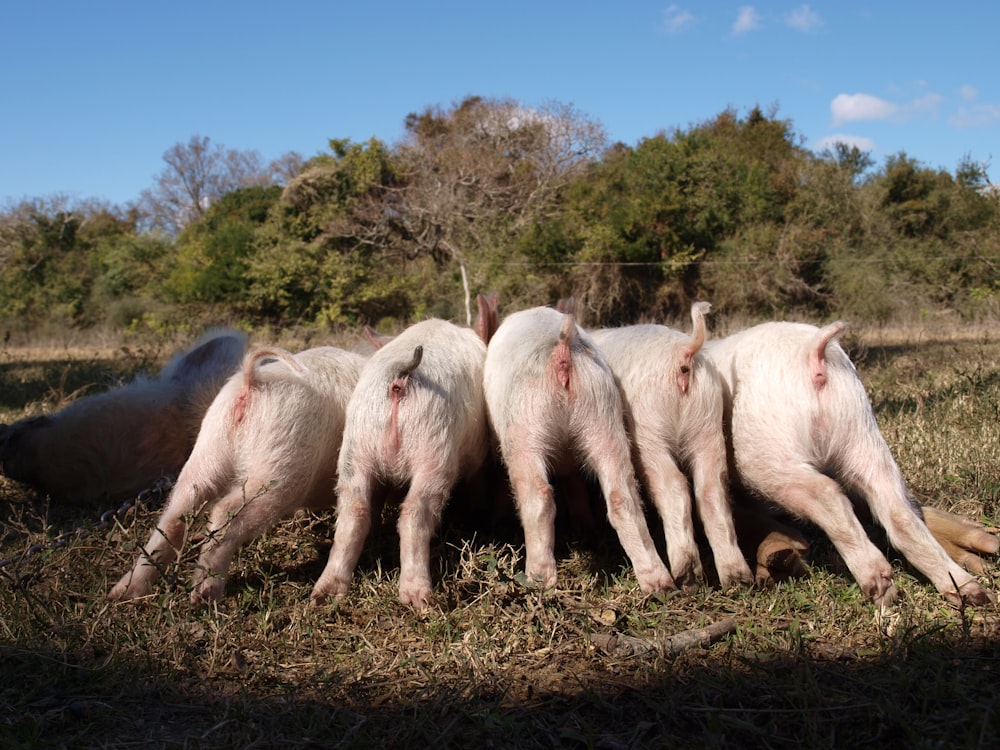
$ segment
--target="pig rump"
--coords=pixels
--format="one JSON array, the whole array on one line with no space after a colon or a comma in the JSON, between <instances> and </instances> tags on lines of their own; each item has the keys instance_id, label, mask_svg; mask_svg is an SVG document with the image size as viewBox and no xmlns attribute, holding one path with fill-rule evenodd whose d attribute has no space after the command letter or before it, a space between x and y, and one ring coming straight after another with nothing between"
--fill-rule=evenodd
<instances>
[{"instance_id":1,"label":"pig rump","mask_svg":"<svg viewBox=\"0 0 1000 750\"><path fill-rule=\"evenodd\" d=\"M845 328L840 322L822 328L796 323L766 323L709 343L705 348L726 381L728 427L737 479L746 489L819 526L830 538L863 591L877 604L891 603L896 595L890 564L865 533L848 496L864 499L894 546L950 600L984 604L993 596L957 565L931 534L880 431L866 393L852 363L835 339Z\"/></svg>"},{"instance_id":2,"label":"pig rump","mask_svg":"<svg viewBox=\"0 0 1000 750\"><path fill-rule=\"evenodd\" d=\"M554 586L557 578L554 551L555 502L549 473L574 466L577 460L597 477L607 504L608 518L633 566L641 588L648 592L675 589L675 583L657 554L644 519L632 466L621 398L610 369L587 334L576 326L573 316L548 308L539 307L510 314L500 325L489 346L484 369L484 384L489 415L509 477L525 535L526 575L546 586Z\"/></svg>"},{"instance_id":3,"label":"pig rump","mask_svg":"<svg viewBox=\"0 0 1000 750\"><path fill-rule=\"evenodd\" d=\"M337 516L334 540L328 563L310 595L315 604L325 603L329 597L342 598L347 592L371 526L375 495L387 488L408 486L399 510L400 567L399 598L404 603L420 609L431 604L430 543L457 480L476 471L486 459L488 432L482 386L485 345L480 336L489 334L490 301L480 296L480 335L446 321L433 319L417 323L381 347L367 363L347 407L344 439L338 462Z\"/></svg>"},{"instance_id":4,"label":"pig rump","mask_svg":"<svg viewBox=\"0 0 1000 750\"><path fill-rule=\"evenodd\" d=\"M319 347L293 355L279 348L261 348L248 354L241 369L226 384L208 410L192 454L183 467L165 510L131 571L125 574L108 595L112 599L132 599L149 594L165 565L175 560L187 532L187 520L204 505L208 510L208 539L203 545L194 576L193 601L215 600L222 595L229 564L238 547L301 507L326 507L333 504L336 462L342 436L346 404L365 360L362 356L331 347Z\"/></svg>"}]
</instances>

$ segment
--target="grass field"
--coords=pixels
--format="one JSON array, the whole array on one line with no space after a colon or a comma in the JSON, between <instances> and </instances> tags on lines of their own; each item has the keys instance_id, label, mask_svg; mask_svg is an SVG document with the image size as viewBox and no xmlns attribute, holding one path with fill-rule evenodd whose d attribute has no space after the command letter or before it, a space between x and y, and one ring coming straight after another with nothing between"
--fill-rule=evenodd
<instances>
[{"instance_id":1,"label":"grass field","mask_svg":"<svg viewBox=\"0 0 1000 750\"><path fill-rule=\"evenodd\" d=\"M452 507L434 544L437 606L417 614L397 602L398 551L391 506L380 529L369 539L350 595L337 606L309 607L309 590L325 564L333 529L329 514L291 520L240 552L224 597L217 607L195 608L185 591L198 543L193 539L177 567L176 586L165 583L144 603L109 604L103 595L132 562L156 518L154 510L129 510L110 531L84 530L59 549L47 549L4 567L0 579L0 747L353 748L382 747L845 747L878 744L893 747L993 747L1000 729L1000 611L995 607L955 609L895 555L899 601L883 613L865 600L828 542L811 532L810 575L769 587L648 597L640 592L612 533L585 543L560 526L558 589L543 591L525 585L520 530L475 522ZM882 429L920 502L969 515L990 526L1000 520L1000 337L985 331L944 334L910 331L860 331L845 340L868 387ZM57 408L69 399L158 367L170 346L83 347L42 350L4 349L0 354L0 422ZM0 559L15 558L31 545L96 520L104 507L54 507L19 485L0 478ZM670 636L722 622L733 627L724 637L674 651ZM981 580L996 591L998 567L994 558Z\"/></svg>"}]
</instances>

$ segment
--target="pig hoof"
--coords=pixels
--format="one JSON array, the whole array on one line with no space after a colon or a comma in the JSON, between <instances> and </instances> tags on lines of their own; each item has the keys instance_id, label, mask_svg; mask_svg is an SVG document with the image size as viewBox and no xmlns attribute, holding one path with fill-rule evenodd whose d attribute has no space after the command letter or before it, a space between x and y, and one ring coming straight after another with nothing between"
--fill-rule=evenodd
<instances>
[{"instance_id":1,"label":"pig hoof","mask_svg":"<svg viewBox=\"0 0 1000 750\"><path fill-rule=\"evenodd\" d=\"M551 588L555 588L557 581L557 577L548 577L538 574L534 575L530 574L526 574L523 584L530 588L546 589Z\"/></svg>"},{"instance_id":2,"label":"pig hoof","mask_svg":"<svg viewBox=\"0 0 1000 750\"><path fill-rule=\"evenodd\" d=\"M310 596L310 605L316 607L326 606L330 598L326 593L318 593L314 591ZM333 596L333 599L339 599L340 597Z\"/></svg>"},{"instance_id":3,"label":"pig hoof","mask_svg":"<svg viewBox=\"0 0 1000 750\"><path fill-rule=\"evenodd\" d=\"M873 602L883 608L891 604L896 600L897 594L897 589L890 579L880 578L864 589Z\"/></svg>"},{"instance_id":4,"label":"pig hoof","mask_svg":"<svg viewBox=\"0 0 1000 750\"><path fill-rule=\"evenodd\" d=\"M687 593L691 593L697 590L700 584L699 577L692 571L683 571L677 575L673 579L674 584L672 588L675 589L679 588Z\"/></svg>"},{"instance_id":5,"label":"pig hoof","mask_svg":"<svg viewBox=\"0 0 1000 750\"><path fill-rule=\"evenodd\" d=\"M220 578L206 578L195 586L190 596L190 602L195 605L204 605L221 599L224 589L225 581Z\"/></svg>"},{"instance_id":6,"label":"pig hoof","mask_svg":"<svg viewBox=\"0 0 1000 750\"><path fill-rule=\"evenodd\" d=\"M550 588L555 587L557 580L557 575L555 562L548 564L536 566L526 567L526 577L529 583L542 588Z\"/></svg>"},{"instance_id":7,"label":"pig hoof","mask_svg":"<svg viewBox=\"0 0 1000 750\"><path fill-rule=\"evenodd\" d=\"M637 571L636 572L638 582L642 591L647 594L659 593L677 590L677 584L665 567L660 571L641 574Z\"/></svg>"},{"instance_id":8,"label":"pig hoof","mask_svg":"<svg viewBox=\"0 0 1000 750\"><path fill-rule=\"evenodd\" d=\"M943 592L943 594L948 601L957 606L967 605L978 606L986 605L996 601L995 595L974 581L969 581L959 587L958 592L952 591Z\"/></svg>"},{"instance_id":9,"label":"pig hoof","mask_svg":"<svg viewBox=\"0 0 1000 750\"><path fill-rule=\"evenodd\" d=\"M328 603L329 599L338 600L344 598L348 589L348 585L339 585L325 586L321 587L317 585L311 593L310 598L312 606L322 606Z\"/></svg>"},{"instance_id":10,"label":"pig hoof","mask_svg":"<svg viewBox=\"0 0 1000 750\"><path fill-rule=\"evenodd\" d=\"M110 601L121 601L130 598L126 596L127 588L122 586L120 582L114 586L108 593L106 598Z\"/></svg>"},{"instance_id":11,"label":"pig hoof","mask_svg":"<svg viewBox=\"0 0 1000 750\"><path fill-rule=\"evenodd\" d=\"M671 565L673 576L672 580L675 584L670 588L675 589L679 587L686 592L693 592L703 583L705 578L700 559L697 555L681 560Z\"/></svg>"},{"instance_id":12,"label":"pig hoof","mask_svg":"<svg viewBox=\"0 0 1000 750\"><path fill-rule=\"evenodd\" d=\"M720 585L723 590L727 590L742 586L748 586L753 583L754 578L748 566L744 563L742 566L738 565L725 569L720 569L719 573L720 579Z\"/></svg>"},{"instance_id":13,"label":"pig hoof","mask_svg":"<svg viewBox=\"0 0 1000 750\"><path fill-rule=\"evenodd\" d=\"M419 610L429 606L433 600L432 586L429 575L408 573L400 576L399 587L399 599L402 603Z\"/></svg>"},{"instance_id":14,"label":"pig hoof","mask_svg":"<svg viewBox=\"0 0 1000 750\"><path fill-rule=\"evenodd\" d=\"M411 607L417 610L422 610L432 605L434 600L432 591L428 588L414 588L416 589L400 590L399 598L402 603Z\"/></svg>"},{"instance_id":15,"label":"pig hoof","mask_svg":"<svg viewBox=\"0 0 1000 750\"><path fill-rule=\"evenodd\" d=\"M151 593L151 586L140 579L131 573L127 573L112 589L107 596L108 601L126 601L142 597Z\"/></svg>"}]
</instances>

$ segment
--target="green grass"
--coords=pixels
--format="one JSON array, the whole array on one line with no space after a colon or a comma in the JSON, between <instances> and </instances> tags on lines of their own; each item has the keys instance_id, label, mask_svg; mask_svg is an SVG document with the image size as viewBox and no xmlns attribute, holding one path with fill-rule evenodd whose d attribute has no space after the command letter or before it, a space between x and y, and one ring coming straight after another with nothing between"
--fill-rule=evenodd
<instances>
[{"instance_id":1,"label":"green grass","mask_svg":"<svg viewBox=\"0 0 1000 750\"><path fill-rule=\"evenodd\" d=\"M991 747L1000 728L1000 618L996 607L956 610L895 557L900 599L884 614L866 601L827 542L814 537L811 576L762 589L726 591L704 588L687 595L643 596L613 537L584 543L563 529L558 550L560 585L552 592L524 585L521 534L450 513L434 545L437 606L417 614L397 602L398 554L391 506L382 527L370 537L349 596L337 605L315 609L308 604L310 588L325 564L333 529L329 514L291 520L239 552L225 596L217 607L197 608L188 602L187 587L198 544L194 539L176 566L176 583L165 582L143 603L110 604L103 595L129 566L157 516L149 510L131 510L111 532L84 532L62 549L41 551L0 576L0 747L127 747L339 747L846 747L877 743L897 747ZM1000 342L987 339L903 340L885 346L850 341L884 433L920 501L995 523L1000 515ZM96 390L132 373L120 355L28 363L0 354L0 421L51 408L89 384ZM0 559L15 556L32 544L97 518L103 507L57 508L12 482L0 478ZM736 618L736 631L715 643L668 655L653 649L637 655L601 647L614 632L647 644L730 617ZM997 590L995 559L983 581Z\"/></svg>"}]
</instances>

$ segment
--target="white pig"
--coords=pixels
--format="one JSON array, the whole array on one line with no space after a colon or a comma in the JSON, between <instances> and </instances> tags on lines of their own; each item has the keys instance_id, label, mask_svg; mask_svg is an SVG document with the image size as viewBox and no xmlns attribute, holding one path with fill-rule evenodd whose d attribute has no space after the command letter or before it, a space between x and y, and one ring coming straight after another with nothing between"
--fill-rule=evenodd
<instances>
[{"instance_id":1,"label":"white pig","mask_svg":"<svg viewBox=\"0 0 1000 750\"><path fill-rule=\"evenodd\" d=\"M738 480L747 490L772 501L795 516L815 523L828 535L864 592L878 605L891 603L897 594L889 562L868 538L847 495L863 498L895 547L951 601L988 602L993 596L948 556L929 530L880 431L869 400L855 368L836 340L846 326L840 321L821 328L804 324L775 322L760 325L707 344L705 350L726 380L732 453Z\"/></svg>"},{"instance_id":2,"label":"white pig","mask_svg":"<svg viewBox=\"0 0 1000 750\"><path fill-rule=\"evenodd\" d=\"M484 384L489 414L509 476L525 536L527 576L546 586L554 586L557 579L554 545L556 505L548 475L575 470L577 461L595 474L605 498L609 520L633 566L641 588L647 592L675 589L676 585L656 551L645 520L632 465L620 394L611 371L589 336L577 326L573 316L550 308L539 307L509 314L500 325L489 346L484 371Z\"/></svg>"},{"instance_id":3,"label":"white pig","mask_svg":"<svg viewBox=\"0 0 1000 750\"><path fill-rule=\"evenodd\" d=\"M125 574L108 595L112 599L130 599L147 595L166 564L173 561L184 539L188 518L203 505L209 508L208 533L194 575L193 601L217 600L223 593L228 567L237 549L301 507L319 508L332 506L337 457L342 438L346 406L366 358L334 347L317 347L293 355L280 348L264 347L246 355L242 369L227 382L207 412L192 454L182 469L168 503L132 570Z\"/></svg>"},{"instance_id":4,"label":"white pig","mask_svg":"<svg viewBox=\"0 0 1000 750\"><path fill-rule=\"evenodd\" d=\"M148 488L160 477L177 473L193 447L203 415L226 380L238 367L246 346L246 336L232 329L210 331L185 353L175 355L156 378L140 377L123 387L79 399L55 414L27 418L10 425L0 425L0 470L6 477L27 483L57 501L121 500Z\"/></svg>"},{"instance_id":5,"label":"white pig","mask_svg":"<svg viewBox=\"0 0 1000 750\"><path fill-rule=\"evenodd\" d=\"M345 433L338 463L337 514L334 541L326 567L314 587L310 599L319 606L331 597L342 598L347 592L372 523L373 497L387 488L409 486L399 509L398 529L400 544L399 599L404 603L419 609L431 604L430 543L455 484L481 467L488 452L488 428L482 387L483 363L496 302L479 296L478 332L436 318L415 324L377 350L366 365L347 407Z\"/></svg>"},{"instance_id":6,"label":"white pig","mask_svg":"<svg viewBox=\"0 0 1000 750\"><path fill-rule=\"evenodd\" d=\"M723 384L714 366L699 352L705 340L705 315L711 305L700 301L692 306L693 335L689 336L661 325L646 324L590 332L621 387L634 444L637 469L663 521L671 572L676 582L689 586L703 576L692 516L692 500L686 471L692 476L695 504L711 548L722 587L751 583L754 577L738 545L729 495L726 446L723 428Z\"/></svg>"}]
</instances>

